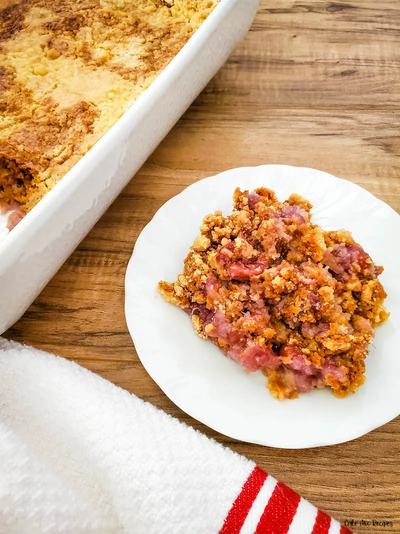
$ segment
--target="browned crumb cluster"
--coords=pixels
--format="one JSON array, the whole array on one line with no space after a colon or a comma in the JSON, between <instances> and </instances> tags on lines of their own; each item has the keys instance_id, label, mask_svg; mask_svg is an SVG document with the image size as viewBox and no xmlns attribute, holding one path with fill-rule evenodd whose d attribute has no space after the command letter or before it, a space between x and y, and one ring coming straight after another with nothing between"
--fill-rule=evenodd
<instances>
[{"instance_id":1,"label":"browned crumb cluster","mask_svg":"<svg viewBox=\"0 0 400 534\"><path fill-rule=\"evenodd\" d=\"M0 202L19 202L25 211L29 211L104 134L152 82L178 52L215 7L217 0L0 0Z\"/></svg>"},{"instance_id":2,"label":"browned crumb cluster","mask_svg":"<svg viewBox=\"0 0 400 534\"><path fill-rule=\"evenodd\" d=\"M175 283L159 282L159 289L166 300L181 308L191 316L193 325L199 336L209 339L229 357L251 371L262 370L268 378L268 387L272 395L278 399L295 398L299 393L330 386L336 396L342 397L355 392L364 381L365 359L368 354L368 346L373 340L375 327L385 321L388 315L383 304L386 294L378 278L384 268L375 265L370 257L346 230L326 232L311 222L311 203L294 193L286 202L280 203L272 190L261 188L254 192L235 190L233 214L225 218L220 211L206 216L184 264L184 270Z\"/></svg>"}]
</instances>

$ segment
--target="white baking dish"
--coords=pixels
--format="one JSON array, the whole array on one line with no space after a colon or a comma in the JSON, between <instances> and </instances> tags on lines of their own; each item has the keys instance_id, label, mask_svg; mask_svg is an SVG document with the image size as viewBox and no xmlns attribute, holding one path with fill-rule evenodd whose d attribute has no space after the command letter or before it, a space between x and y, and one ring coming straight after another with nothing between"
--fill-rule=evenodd
<instances>
[{"instance_id":1,"label":"white baking dish","mask_svg":"<svg viewBox=\"0 0 400 534\"><path fill-rule=\"evenodd\" d=\"M248 30L258 8L258 0L222 0L199 29L167 67L122 117L104 136L26 216L11 233L0 230L0 333L2 333L20 317L109 206L203 88L227 59L229 55Z\"/></svg>"}]
</instances>

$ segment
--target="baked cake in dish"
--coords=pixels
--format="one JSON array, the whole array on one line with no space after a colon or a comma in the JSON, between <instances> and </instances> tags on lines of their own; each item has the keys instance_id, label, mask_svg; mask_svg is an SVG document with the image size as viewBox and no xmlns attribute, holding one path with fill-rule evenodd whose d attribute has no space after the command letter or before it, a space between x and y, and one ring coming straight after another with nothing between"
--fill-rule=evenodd
<instances>
[{"instance_id":1,"label":"baked cake in dish","mask_svg":"<svg viewBox=\"0 0 400 534\"><path fill-rule=\"evenodd\" d=\"M0 202L18 202L25 212L29 211L111 127L175 56L215 7L219 0L0 0Z\"/></svg>"},{"instance_id":2,"label":"baked cake in dish","mask_svg":"<svg viewBox=\"0 0 400 534\"><path fill-rule=\"evenodd\" d=\"M224 354L250 371L261 370L268 378L268 387L272 395L279 400L292 399L315 388L331 387L336 397L343 397L356 391L364 382L365 360L376 326L387 320L388 314L383 304L386 294L378 278L383 271L353 239L348 231L325 231L311 222L311 203L294 193L282 204L270 189L261 188L252 192L235 189L233 214L225 217L219 212L206 216L184 264L184 270L175 283L160 282L158 288L167 301L183 309L190 316L196 333L218 346Z\"/></svg>"}]
</instances>

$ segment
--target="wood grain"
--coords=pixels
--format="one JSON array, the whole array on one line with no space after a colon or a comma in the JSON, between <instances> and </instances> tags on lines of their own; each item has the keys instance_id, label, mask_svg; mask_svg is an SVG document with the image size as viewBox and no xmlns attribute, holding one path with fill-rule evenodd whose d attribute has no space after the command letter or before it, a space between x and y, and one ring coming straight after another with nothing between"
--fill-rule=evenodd
<instances>
[{"instance_id":1,"label":"wood grain","mask_svg":"<svg viewBox=\"0 0 400 534\"><path fill-rule=\"evenodd\" d=\"M353 442L332 447L298 451L277 450L238 442L208 429L179 410L147 375L140 363L126 328L124 313L124 273L137 236L161 205L196 180L236 166L278 163L315 167L358 183L400 212L400 140L399 136L400 106L400 0L362 0L342 2L277 0L262 0L252 29L224 67L212 81L22 318L6 335L73 360L161 408L249 458L339 520L371 521L371 525L354 527L355 533L400 532L400 418ZM372 526L373 519L392 522L392 526Z\"/></svg>"}]
</instances>

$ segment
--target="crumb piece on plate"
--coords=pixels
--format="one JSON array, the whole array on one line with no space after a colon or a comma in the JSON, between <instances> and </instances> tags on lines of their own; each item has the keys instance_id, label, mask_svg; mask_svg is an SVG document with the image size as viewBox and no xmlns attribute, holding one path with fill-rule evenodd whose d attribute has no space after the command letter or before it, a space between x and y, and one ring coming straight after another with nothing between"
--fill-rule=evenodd
<instances>
[{"instance_id":1,"label":"crumb piece on plate","mask_svg":"<svg viewBox=\"0 0 400 534\"><path fill-rule=\"evenodd\" d=\"M224 354L250 371L262 371L268 379L268 390L278 400L297 398L298 394L329 386L337 397L343 397L356 391L364 382L365 360L376 326L384 322L389 315L383 304L386 294L378 278L383 271L351 236L350 232L343 230L327 232L311 222L311 204L295 193L281 204L272 190L261 188L251 192L235 189L233 214L225 218L220 211L207 215L184 263L184 269L175 283L160 282L158 288L167 301L182 308L191 318L195 330L200 337L208 339L221 349Z\"/></svg>"}]
</instances>

